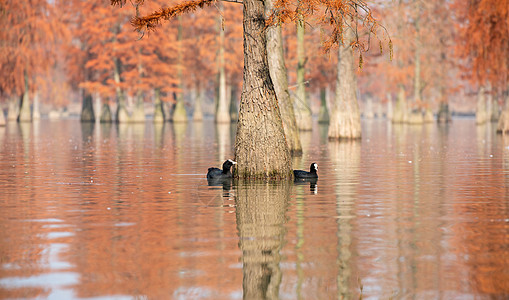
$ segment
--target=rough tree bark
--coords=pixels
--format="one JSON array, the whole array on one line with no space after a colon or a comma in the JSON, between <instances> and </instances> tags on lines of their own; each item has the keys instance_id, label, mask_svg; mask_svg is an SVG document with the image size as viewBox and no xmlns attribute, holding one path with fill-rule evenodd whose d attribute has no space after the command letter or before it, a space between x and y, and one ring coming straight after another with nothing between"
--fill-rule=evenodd
<instances>
[{"instance_id":1,"label":"rough tree bark","mask_svg":"<svg viewBox=\"0 0 509 300\"><path fill-rule=\"evenodd\" d=\"M338 58L338 70L335 99L330 121L328 136L330 140L341 139L357 139L361 138L361 129L360 114L356 91L357 86L354 62L353 50L350 45L350 41L355 37L351 29L345 29L344 36L345 43L339 47Z\"/></svg>"},{"instance_id":2,"label":"rough tree bark","mask_svg":"<svg viewBox=\"0 0 509 300\"><path fill-rule=\"evenodd\" d=\"M272 81L270 77L267 56L264 9L264 2L257 0L244 0L243 5L244 49L244 78L235 146L235 159L238 163L234 175L239 178L292 178L293 174L290 153L286 140L279 108Z\"/></svg>"},{"instance_id":3,"label":"rough tree bark","mask_svg":"<svg viewBox=\"0 0 509 300\"><path fill-rule=\"evenodd\" d=\"M292 155L302 155L302 148L298 129L293 104L288 89L288 83L287 72L284 59L281 27L280 23L267 28L266 32L267 36L267 52L270 75L272 80L277 97L283 122L287 142ZM265 9L266 17L270 16L274 8L274 0L265 0Z\"/></svg>"}]
</instances>

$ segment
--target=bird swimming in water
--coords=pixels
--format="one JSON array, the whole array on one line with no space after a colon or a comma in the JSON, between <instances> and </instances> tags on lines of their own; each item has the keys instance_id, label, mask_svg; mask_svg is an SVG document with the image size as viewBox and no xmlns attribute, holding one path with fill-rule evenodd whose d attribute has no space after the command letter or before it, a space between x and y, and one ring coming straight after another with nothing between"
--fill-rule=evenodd
<instances>
[{"instance_id":1,"label":"bird swimming in water","mask_svg":"<svg viewBox=\"0 0 509 300\"><path fill-rule=\"evenodd\" d=\"M309 172L301 170L295 170L293 171L295 179L316 179L318 178L317 171L317 165L316 163L312 163L310 167L310 171Z\"/></svg>"},{"instance_id":2,"label":"bird swimming in water","mask_svg":"<svg viewBox=\"0 0 509 300\"><path fill-rule=\"evenodd\" d=\"M230 159L228 159L223 163L222 170L214 167L208 168L207 179L223 179L232 178L231 167L236 164L238 164L236 162Z\"/></svg>"}]
</instances>

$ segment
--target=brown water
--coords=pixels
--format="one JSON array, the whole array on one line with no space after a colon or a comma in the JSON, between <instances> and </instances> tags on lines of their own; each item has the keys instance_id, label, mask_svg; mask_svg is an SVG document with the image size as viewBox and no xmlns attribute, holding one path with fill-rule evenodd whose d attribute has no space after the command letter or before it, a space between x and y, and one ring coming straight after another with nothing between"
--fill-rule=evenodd
<instances>
[{"instance_id":1,"label":"brown water","mask_svg":"<svg viewBox=\"0 0 509 300\"><path fill-rule=\"evenodd\" d=\"M0 298L97 299L360 299L508 299L509 289L509 139L495 134L492 125L476 127L473 120L456 120L449 126L393 126L384 121L364 122L362 142L331 143L326 140L326 127L315 126L313 132L303 134L304 156L293 161L296 168L307 169L311 162L317 162L320 177L316 185L285 183L209 186L204 174L209 166L218 166L233 154L234 129L209 122L183 125L82 125L77 120L0 126Z\"/></svg>"}]
</instances>

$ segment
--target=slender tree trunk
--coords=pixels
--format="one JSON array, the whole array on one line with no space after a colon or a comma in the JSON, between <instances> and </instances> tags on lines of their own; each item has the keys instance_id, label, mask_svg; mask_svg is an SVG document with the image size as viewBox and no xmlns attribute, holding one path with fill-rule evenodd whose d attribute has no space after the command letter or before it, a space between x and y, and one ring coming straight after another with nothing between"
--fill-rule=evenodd
<instances>
[{"instance_id":1,"label":"slender tree trunk","mask_svg":"<svg viewBox=\"0 0 509 300\"><path fill-rule=\"evenodd\" d=\"M19 114L17 120L19 122L31 122L32 120L30 99L29 98L28 76L28 75L26 71L24 73L24 78L25 88L24 93L21 100Z\"/></svg>"},{"instance_id":2,"label":"slender tree trunk","mask_svg":"<svg viewBox=\"0 0 509 300\"><path fill-rule=\"evenodd\" d=\"M329 139L357 139L361 138L361 129L360 114L356 91L357 87L356 76L355 72L353 51L350 45L350 41L354 38L353 33L351 29L345 29L345 43L339 47L338 62L338 71L336 89L335 101L329 127L328 135Z\"/></svg>"},{"instance_id":3,"label":"slender tree trunk","mask_svg":"<svg viewBox=\"0 0 509 300\"><path fill-rule=\"evenodd\" d=\"M230 96L231 94L230 101L229 110L231 122L233 123L238 121L238 115L237 96L237 86L235 85L231 85L230 90Z\"/></svg>"},{"instance_id":4,"label":"slender tree trunk","mask_svg":"<svg viewBox=\"0 0 509 300\"><path fill-rule=\"evenodd\" d=\"M420 37L420 17L421 9L420 4L417 0L415 4L416 11L415 16L414 27L416 32L415 35L414 65L414 99L411 112L408 121L411 124L421 124L424 122L423 115L423 102L421 96L421 65L420 50L421 46Z\"/></svg>"},{"instance_id":5,"label":"slender tree trunk","mask_svg":"<svg viewBox=\"0 0 509 300\"><path fill-rule=\"evenodd\" d=\"M330 119L329 118L329 114L327 102L329 92L328 88L321 87L320 92L320 97L321 101L319 114L318 121L321 124L329 124Z\"/></svg>"},{"instance_id":6,"label":"slender tree trunk","mask_svg":"<svg viewBox=\"0 0 509 300\"><path fill-rule=\"evenodd\" d=\"M393 94L389 93L387 95L387 103L386 112L386 116L389 121L393 122L394 116L394 111L393 104L392 95Z\"/></svg>"},{"instance_id":7,"label":"slender tree trunk","mask_svg":"<svg viewBox=\"0 0 509 300\"><path fill-rule=\"evenodd\" d=\"M297 58L298 62L297 69L297 91L295 97L295 115L298 128L303 131L312 129L312 119L311 108L306 94L305 81L305 69L306 59L304 43L305 25L303 14L299 14L297 21Z\"/></svg>"},{"instance_id":8,"label":"slender tree trunk","mask_svg":"<svg viewBox=\"0 0 509 300\"><path fill-rule=\"evenodd\" d=\"M437 116L437 122L440 123L446 123L451 121L452 119L447 99L445 93L445 89L442 85L440 88L439 94L440 92L440 97L439 110Z\"/></svg>"},{"instance_id":9,"label":"slender tree trunk","mask_svg":"<svg viewBox=\"0 0 509 300\"><path fill-rule=\"evenodd\" d=\"M374 118L374 114L373 101L371 96L367 96L366 99L365 107L364 112L364 118L368 119L372 119Z\"/></svg>"},{"instance_id":10,"label":"slender tree trunk","mask_svg":"<svg viewBox=\"0 0 509 300\"><path fill-rule=\"evenodd\" d=\"M264 10L264 2L257 0L244 0L243 4L244 50L244 79L235 146L235 158L238 164L236 169L235 176L241 178L292 178L293 175L289 149L287 145L280 113L272 81L270 77L267 56Z\"/></svg>"},{"instance_id":11,"label":"slender tree trunk","mask_svg":"<svg viewBox=\"0 0 509 300\"><path fill-rule=\"evenodd\" d=\"M165 121L165 114L163 106L163 103L160 96L160 89L155 87L154 92L154 123L164 123Z\"/></svg>"},{"instance_id":12,"label":"slender tree trunk","mask_svg":"<svg viewBox=\"0 0 509 300\"><path fill-rule=\"evenodd\" d=\"M183 53L182 44L183 36L182 38L183 30L182 21L182 17L178 15L178 31L177 35L178 51L178 64L177 75L179 83L179 92L177 93L176 102L175 108L173 112L172 119L173 122L187 122L187 113L185 107L183 93L184 88L183 81Z\"/></svg>"},{"instance_id":13,"label":"slender tree trunk","mask_svg":"<svg viewBox=\"0 0 509 300\"><path fill-rule=\"evenodd\" d=\"M229 105L227 99L226 77L225 70L225 52L224 48L225 40L225 35L224 31L222 27L222 22L221 17L218 18L219 38L218 66L219 72L218 102L217 109L215 119L216 123L230 123Z\"/></svg>"},{"instance_id":14,"label":"slender tree trunk","mask_svg":"<svg viewBox=\"0 0 509 300\"><path fill-rule=\"evenodd\" d=\"M288 89L288 78L284 58L281 25L277 24L267 28L266 32L267 38L267 51L270 74L274 87L278 101L282 117L287 142L292 155L302 155L302 148L298 129L293 104ZM274 0L265 0L265 12L266 18L270 16L274 8Z\"/></svg>"},{"instance_id":15,"label":"slender tree trunk","mask_svg":"<svg viewBox=\"0 0 509 300\"><path fill-rule=\"evenodd\" d=\"M93 107L92 96L89 94L82 91L83 95L82 106L80 122L95 122L95 116Z\"/></svg>"},{"instance_id":16,"label":"slender tree trunk","mask_svg":"<svg viewBox=\"0 0 509 300\"><path fill-rule=\"evenodd\" d=\"M145 122L146 117L145 116L144 103L143 96L141 90L138 90L135 97L135 105L130 121L133 122Z\"/></svg>"}]
</instances>

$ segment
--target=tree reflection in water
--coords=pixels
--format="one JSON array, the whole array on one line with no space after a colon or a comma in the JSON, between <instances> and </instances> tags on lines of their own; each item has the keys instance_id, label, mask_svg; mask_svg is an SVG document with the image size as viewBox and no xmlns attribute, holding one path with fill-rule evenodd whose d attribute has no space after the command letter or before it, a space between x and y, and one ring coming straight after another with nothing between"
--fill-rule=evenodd
<instances>
[{"instance_id":1,"label":"tree reflection in water","mask_svg":"<svg viewBox=\"0 0 509 300\"><path fill-rule=\"evenodd\" d=\"M284 242L286 231L284 226L287 220L285 214L290 196L291 182L266 183L240 182L237 187L236 198L236 213L239 238L239 246L242 252L243 274L243 289L244 299L278 299L282 273L280 267L281 256L280 252Z\"/></svg>"}]
</instances>

